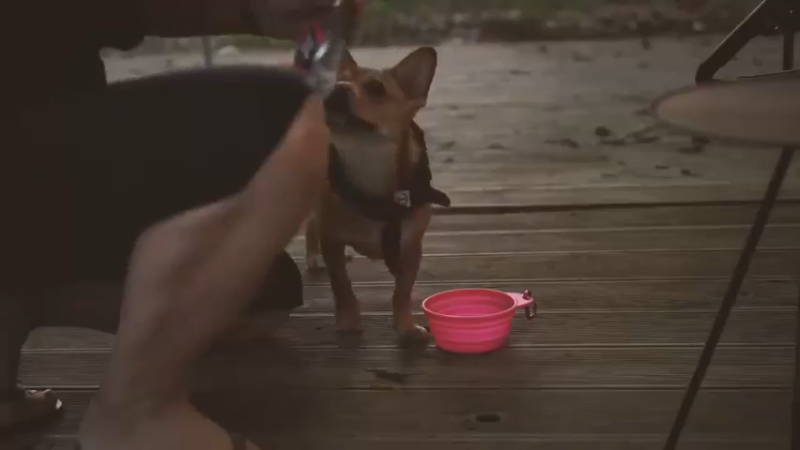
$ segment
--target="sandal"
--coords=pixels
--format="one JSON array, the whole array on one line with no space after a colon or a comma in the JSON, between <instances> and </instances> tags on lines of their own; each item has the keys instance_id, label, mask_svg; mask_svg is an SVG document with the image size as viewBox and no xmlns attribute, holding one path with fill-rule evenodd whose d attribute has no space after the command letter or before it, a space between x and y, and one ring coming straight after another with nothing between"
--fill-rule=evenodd
<instances>
[{"instance_id":1,"label":"sandal","mask_svg":"<svg viewBox=\"0 0 800 450\"><path fill-rule=\"evenodd\" d=\"M41 425L57 417L62 410L63 404L52 390L26 390L19 386L9 391L0 392L0 431L20 432L30 427Z\"/></svg>"},{"instance_id":2,"label":"sandal","mask_svg":"<svg viewBox=\"0 0 800 450\"><path fill-rule=\"evenodd\" d=\"M228 432L232 445L231 450L247 450L247 439L241 435L234 433ZM73 450L81 450L80 443L76 443Z\"/></svg>"}]
</instances>

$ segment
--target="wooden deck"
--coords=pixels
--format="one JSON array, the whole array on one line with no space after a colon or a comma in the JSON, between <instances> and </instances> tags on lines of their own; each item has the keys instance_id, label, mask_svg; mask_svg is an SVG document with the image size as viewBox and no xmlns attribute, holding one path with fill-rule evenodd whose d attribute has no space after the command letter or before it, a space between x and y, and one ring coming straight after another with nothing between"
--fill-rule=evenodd
<instances>
[{"instance_id":1,"label":"wooden deck","mask_svg":"<svg viewBox=\"0 0 800 450\"><path fill-rule=\"evenodd\" d=\"M529 323L519 314L507 350L475 358L445 354L435 349L412 353L396 350L389 316L391 280L383 265L356 258L349 266L365 315L365 333L359 344L337 342L332 327L330 291L324 279L308 279L305 305L280 333L280 341L209 357L197 374L197 400L210 416L271 449L424 450L660 450L709 330L756 207L752 206L659 207L652 208L434 217L414 301L441 290L472 285L516 291L530 288L540 303L540 317ZM623 143L598 139L596 127L609 127L620 137L653 123L641 112L657 94L691 83L692 74L715 40L655 38L649 51L636 41L570 42L547 44L440 46L439 67L430 103L419 117L428 137L436 184L452 196L454 205L647 203L752 200L761 197L778 153L712 144L690 149L688 137L660 134ZM684 450L770 450L788 447L800 252L800 164L793 165L782 196L795 202L779 206L773 217L697 401L680 448ZM78 329L37 330L28 343L21 372L26 385L56 388L67 404L66 415L38 450L70 450L82 411L100 381L113 338ZM117 59L108 62L110 78L123 79L201 63L197 54ZM751 43L726 70L733 76L779 68L780 44L766 40ZM355 56L364 65L382 67L397 63L410 48L356 49ZM273 64L289 60L289 52L245 53L219 57L219 63ZM291 250L300 258L302 243L295 242Z\"/></svg>"},{"instance_id":2,"label":"wooden deck","mask_svg":"<svg viewBox=\"0 0 800 450\"><path fill-rule=\"evenodd\" d=\"M389 314L390 278L381 264L355 258L349 266L366 315L364 336L359 344L337 342L332 327L330 291L323 278L307 281L307 305L280 331L281 340L209 357L197 375L197 401L210 416L271 449L374 449L643 450L660 449L693 369L755 209L751 206L698 206L481 216L437 216L426 239L426 253L415 294L416 302L439 290L471 285L509 290L531 289L540 303L540 317L529 323L519 314L507 349L490 355L469 357L445 354L432 347L421 353L395 349ZM783 204L775 212L690 419L681 450L756 450L788 448L800 251L800 204ZM112 337L82 330L46 328L32 335L23 358L22 379L27 385L54 387L68 405L64 419L50 430L43 448L70 449L82 410L97 387L109 355ZM301 241L290 247L300 257Z\"/></svg>"}]
</instances>

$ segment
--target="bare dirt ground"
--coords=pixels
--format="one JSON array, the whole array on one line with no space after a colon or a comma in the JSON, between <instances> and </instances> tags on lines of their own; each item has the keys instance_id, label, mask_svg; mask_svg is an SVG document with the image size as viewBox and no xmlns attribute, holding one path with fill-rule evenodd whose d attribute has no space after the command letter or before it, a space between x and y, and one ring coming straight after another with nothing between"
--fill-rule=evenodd
<instances>
[{"instance_id":1,"label":"bare dirt ground","mask_svg":"<svg viewBox=\"0 0 800 450\"><path fill-rule=\"evenodd\" d=\"M646 110L650 101L666 91L692 84L695 68L712 50L719 37L657 38L646 51L639 40L481 45L448 45L439 47L440 64L429 105L419 118L429 137L436 184L451 194L455 204L534 204L753 199L760 197L776 159L777 150L741 148L713 142L707 145L693 145L691 138L659 130L619 139L654 123ZM201 55L186 53L155 56L114 57L107 60L110 79L115 80L200 65ZM770 72L780 68L780 41L763 39L752 43L722 74L730 76ZM223 48L216 60L218 64L276 64L290 61L290 51L242 53ZM400 60L411 48L356 49L353 54L362 65L383 67ZM800 197L800 162L792 167L783 197Z\"/></svg>"}]
</instances>

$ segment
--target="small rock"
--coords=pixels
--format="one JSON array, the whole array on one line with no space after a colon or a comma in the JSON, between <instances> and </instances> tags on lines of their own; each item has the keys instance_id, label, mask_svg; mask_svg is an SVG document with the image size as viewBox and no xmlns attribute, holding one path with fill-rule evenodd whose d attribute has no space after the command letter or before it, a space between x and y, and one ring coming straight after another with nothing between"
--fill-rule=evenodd
<instances>
[{"instance_id":1,"label":"small rock","mask_svg":"<svg viewBox=\"0 0 800 450\"><path fill-rule=\"evenodd\" d=\"M367 370L371 373L378 379L384 380L399 384L405 384L409 377L409 375L407 374L391 371L380 369Z\"/></svg>"},{"instance_id":2,"label":"small rock","mask_svg":"<svg viewBox=\"0 0 800 450\"><path fill-rule=\"evenodd\" d=\"M491 143L488 147L489 149L498 150L504 150L507 148L503 145L498 143Z\"/></svg>"},{"instance_id":3,"label":"small rock","mask_svg":"<svg viewBox=\"0 0 800 450\"><path fill-rule=\"evenodd\" d=\"M697 174L688 169L683 169L679 172L684 176L691 177L698 175Z\"/></svg>"},{"instance_id":4,"label":"small rock","mask_svg":"<svg viewBox=\"0 0 800 450\"><path fill-rule=\"evenodd\" d=\"M588 55L583 54L579 52L573 52L572 56L572 60L576 62L588 62L592 61L592 58Z\"/></svg>"},{"instance_id":5,"label":"small rock","mask_svg":"<svg viewBox=\"0 0 800 450\"><path fill-rule=\"evenodd\" d=\"M443 142L439 145L440 150L441 149L449 149L454 147L456 143L455 141L451 140Z\"/></svg>"},{"instance_id":6,"label":"small rock","mask_svg":"<svg viewBox=\"0 0 800 450\"><path fill-rule=\"evenodd\" d=\"M693 136L692 139L692 144L695 145L706 145L710 143L710 141L707 137L703 136Z\"/></svg>"},{"instance_id":7,"label":"small rock","mask_svg":"<svg viewBox=\"0 0 800 450\"><path fill-rule=\"evenodd\" d=\"M228 45L221 48L216 52L217 56L235 56L240 54L241 53L238 48L232 45Z\"/></svg>"},{"instance_id":8,"label":"small rock","mask_svg":"<svg viewBox=\"0 0 800 450\"><path fill-rule=\"evenodd\" d=\"M665 170L669 169L669 166L667 165L657 165L654 167L658 170Z\"/></svg>"},{"instance_id":9,"label":"small rock","mask_svg":"<svg viewBox=\"0 0 800 450\"><path fill-rule=\"evenodd\" d=\"M570 138L563 138L559 139L555 139L547 140L545 142L549 144L565 146L571 148L575 149L580 147L580 144L576 141Z\"/></svg>"},{"instance_id":10,"label":"small rock","mask_svg":"<svg viewBox=\"0 0 800 450\"><path fill-rule=\"evenodd\" d=\"M549 48L548 45L544 44L540 44L538 48L539 53L545 54L549 52Z\"/></svg>"},{"instance_id":11,"label":"small rock","mask_svg":"<svg viewBox=\"0 0 800 450\"><path fill-rule=\"evenodd\" d=\"M455 161L454 157L450 156L448 157L447 157L442 161L445 163L453 163Z\"/></svg>"},{"instance_id":12,"label":"small rock","mask_svg":"<svg viewBox=\"0 0 800 450\"><path fill-rule=\"evenodd\" d=\"M470 120L475 118L475 115L471 113L462 113L464 114L459 114L457 117L460 119Z\"/></svg>"},{"instance_id":13,"label":"small rock","mask_svg":"<svg viewBox=\"0 0 800 450\"><path fill-rule=\"evenodd\" d=\"M608 137L614 134L613 131L608 128L604 126L597 126L595 130L595 135L599 137Z\"/></svg>"},{"instance_id":14,"label":"small rock","mask_svg":"<svg viewBox=\"0 0 800 450\"><path fill-rule=\"evenodd\" d=\"M700 153L704 150L704 146L685 146L687 147L683 147L679 148L679 152L685 154L696 154Z\"/></svg>"},{"instance_id":15,"label":"small rock","mask_svg":"<svg viewBox=\"0 0 800 450\"><path fill-rule=\"evenodd\" d=\"M697 33L703 32L705 31L707 27L705 23L701 21L697 20L699 21L694 21L692 24L692 28L694 32L699 32Z\"/></svg>"},{"instance_id":16,"label":"small rock","mask_svg":"<svg viewBox=\"0 0 800 450\"><path fill-rule=\"evenodd\" d=\"M651 114L651 110L649 107L645 107L640 109L639 109L634 112L634 115L641 116L650 116Z\"/></svg>"},{"instance_id":17,"label":"small rock","mask_svg":"<svg viewBox=\"0 0 800 450\"><path fill-rule=\"evenodd\" d=\"M508 72L512 75L517 75L515 76L524 75L530 75L531 72L526 70L516 69L512 69Z\"/></svg>"},{"instance_id":18,"label":"small rock","mask_svg":"<svg viewBox=\"0 0 800 450\"><path fill-rule=\"evenodd\" d=\"M602 139L601 138L600 143L604 145L617 146L624 146L626 143L624 139L620 138L605 138L607 139Z\"/></svg>"}]
</instances>

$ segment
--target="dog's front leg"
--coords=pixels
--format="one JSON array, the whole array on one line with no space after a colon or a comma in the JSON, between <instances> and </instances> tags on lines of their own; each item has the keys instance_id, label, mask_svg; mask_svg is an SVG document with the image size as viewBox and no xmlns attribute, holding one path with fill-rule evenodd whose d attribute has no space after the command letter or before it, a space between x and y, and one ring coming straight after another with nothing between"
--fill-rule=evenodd
<instances>
[{"instance_id":1,"label":"dog's front leg","mask_svg":"<svg viewBox=\"0 0 800 450\"><path fill-rule=\"evenodd\" d=\"M428 331L423 327L417 324L413 315L411 298L413 289L419 269L422 256L422 241L421 236L402 250L399 267L395 277L395 287L393 295L393 310L394 324L398 335L398 339L401 346L416 345L426 345L430 339Z\"/></svg>"},{"instance_id":2,"label":"dog's front leg","mask_svg":"<svg viewBox=\"0 0 800 450\"><path fill-rule=\"evenodd\" d=\"M346 263L345 244L334 237L323 233L320 237L322 258L327 269L334 298L336 330L340 332L356 332L361 330L360 306L352 288L351 281L347 272Z\"/></svg>"},{"instance_id":3,"label":"dog's front leg","mask_svg":"<svg viewBox=\"0 0 800 450\"><path fill-rule=\"evenodd\" d=\"M321 271L324 267L320 247L320 226L317 211L314 211L308 219L305 225L305 229L306 267L309 272Z\"/></svg>"}]
</instances>

